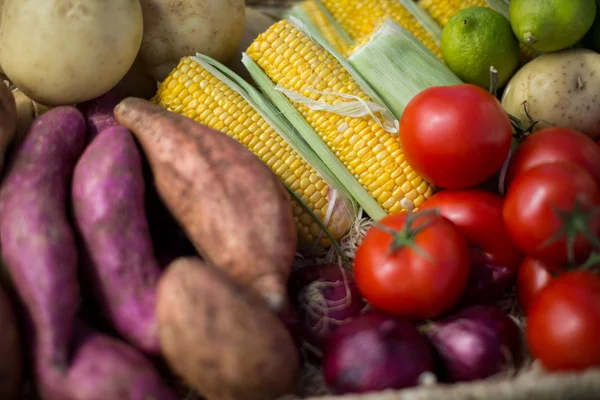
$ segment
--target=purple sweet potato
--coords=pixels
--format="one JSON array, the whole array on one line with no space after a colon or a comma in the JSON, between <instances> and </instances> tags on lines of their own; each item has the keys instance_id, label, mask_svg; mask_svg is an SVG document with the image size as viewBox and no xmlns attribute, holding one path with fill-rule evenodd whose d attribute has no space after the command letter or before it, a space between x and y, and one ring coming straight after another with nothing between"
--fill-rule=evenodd
<instances>
[{"instance_id":1,"label":"purple sweet potato","mask_svg":"<svg viewBox=\"0 0 600 400\"><path fill-rule=\"evenodd\" d=\"M98 97L88 101L78 104L78 108L83 114L86 120L87 128L87 143L91 142L97 135L105 129L118 125L113 113L114 106L115 107L123 97L114 89Z\"/></svg>"},{"instance_id":2,"label":"purple sweet potato","mask_svg":"<svg viewBox=\"0 0 600 400\"><path fill-rule=\"evenodd\" d=\"M0 186L0 239L2 256L18 294L27 312L26 321L30 330L30 346L34 364L36 386L43 400L97 400L99 393L105 394L105 399L140 400L149 398L170 400L174 397L158 375L150 373L153 365L131 346L106 337L91 336L79 343L75 343L75 324L80 292L78 281L78 254L75 235L67 214L67 200L73 169L84 148L85 136L85 119L75 107L61 106L52 109L36 119L9 159L6 175Z\"/></svg>"},{"instance_id":3,"label":"purple sweet potato","mask_svg":"<svg viewBox=\"0 0 600 400\"><path fill-rule=\"evenodd\" d=\"M239 284L251 288L263 297L272 310L279 310L285 306L287 284L296 250L297 239L290 198L281 181L262 161L240 143L221 132L200 124L187 117L167 111L145 100L127 97L114 110L118 122L131 130L138 140L152 169L157 190L164 202L203 258L220 268Z\"/></svg>"},{"instance_id":4,"label":"purple sweet potato","mask_svg":"<svg viewBox=\"0 0 600 400\"><path fill-rule=\"evenodd\" d=\"M75 222L82 239L83 249L86 253L85 261L82 265L103 310L108 319L122 336L145 352L157 354L159 350L155 312L155 290L160 274L160 268L155 257L145 210L145 190L142 169L142 160L131 133L125 127L117 126L104 129L86 149L75 167L72 188L72 198Z\"/></svg>"},{"instance_id":5,"label":"purple sweet potato","mask_svg":"<svg viewBox=\"0 0 600 400\"><path fill-rule=\"evenodd\" d=\"M45 367L37 369L44 375L38 377L43 392L48 381L59 382L69 363L69 347L73 332L73 321L78 307L79 291L77 280L78 256L74 234L67 217L67 196L73 168L84 147L85 135L85 121L81 113L73 107L63 106L54 108L36 119L19 145L15 148L7 165L7 171L0 188L0 241L2 248L2 256L17 291L28 312L36 331L36 352L37 364ZM46 393L48 398L52 398L52 393Z\"/></svg>"},{"instance_id":6,"label":"purple sweet potato","mask_svg":"<svg viewBox=\"0 0 600 400\"><path fill-rule=\"evenodd\" d=\"M83 341L77 345L77 349L73 357L72 362L68 375L68 387L71 398L79 400L106 400L110 399L129 400L175 400L176 396L173 391L166 386L150 361L130 345L108 336L94 333L88 333Z\"/></svg>"}]
</instances>

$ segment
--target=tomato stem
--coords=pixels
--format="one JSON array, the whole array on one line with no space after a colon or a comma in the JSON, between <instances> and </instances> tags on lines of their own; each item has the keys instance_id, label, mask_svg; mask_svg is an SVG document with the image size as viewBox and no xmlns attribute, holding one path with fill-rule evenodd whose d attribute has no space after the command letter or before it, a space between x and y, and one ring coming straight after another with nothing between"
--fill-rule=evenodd
<instances>
[{"instance_id":1,"label":"tomato stem","mask_svg":"<svg viewBox=\"0 0 600 400\"><path fill-rule=\"evenodd\" d=\"M572 266L576 265L577 261L575 258L575 243L578 233L583 236L598 250L600 250L600 239L588 228L588 222L593 218L600 214L600 207L595 207L590 210L584 210L579 199L576 199L573 208L569 211L561 210L553 207L554 213L562 220L562 224L561 228L545 241L540 247L544 247L549 245L563 237L566 237L568 263Z\"/></svg>"},{"instance_id":2,"label":"tomato stem","mask_svg":"<svg viewBox=\"0 0 600 400\"><path fill-rule=\"evenodd\" d=\"M596 252L592 252L585 262L578 268L584 270L589 270L594 269L600 265L600 253Z\"/></svg>"},{"instance_id":3,"label":"tomato stem","mask_svg":"<svg viewBox=\"0 0 600 400\"><path fill-rule=\"evenodd\" d=\"M430 226L433 220L429 219L416 228L413 228L413 224L417 218L428 216L436 216L440 214L439 209L435 208L421 211L414 213L408 209L406 220L404 225L400 230L396 230L387 226L383 225L378 222L373 223L373 227L378 229L392 236L392 242L388 252L392 253L404 247L408 247L426 259L432 260L431 255L426 252L419 246L415 242L415 237L425 229Z\"/></svg>"}]
</instances>

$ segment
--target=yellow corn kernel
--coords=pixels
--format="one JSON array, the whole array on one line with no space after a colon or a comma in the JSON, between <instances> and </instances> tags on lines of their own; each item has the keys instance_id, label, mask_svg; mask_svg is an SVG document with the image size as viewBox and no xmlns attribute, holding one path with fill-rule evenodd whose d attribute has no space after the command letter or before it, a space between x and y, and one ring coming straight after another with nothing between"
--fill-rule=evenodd
<instances>
[{"instance_id":1,"label":"yellow corn kernel","mask_svg":"<svg viewBox=\"0 0 600 400\"><path fill-rule=\"evenodd\" d=\"M348 117L330 112L313 110L307 106L300 103L293 103L294 106L343 164L388 213L397 213L409 208L417 208L432 194L433 188L414 172L405 159L397 136L386 131L371 117ZM336 94L355 96L365 101L372 101L343 67L336 58L306 36L288 21L284 20L273 25L256 39L246 52L275 84L314 100L331 104L347 101ZM291 50L293 57L285 57Z\"/></svg>"},{"instance_id":2,"label":"yellow corn kernel","mask_svg":"<svg viewBox=\"0 0 600 400\"><path fill-rule=\"evenodd\" d=\"M311 20L325 39L332 45L335 50L344 55L348 53L350 47L337 31L336 28L332 25L323 12L313 0L306 0L299 4L300 6L306 14Z\"/></svg>"}]
</instances>

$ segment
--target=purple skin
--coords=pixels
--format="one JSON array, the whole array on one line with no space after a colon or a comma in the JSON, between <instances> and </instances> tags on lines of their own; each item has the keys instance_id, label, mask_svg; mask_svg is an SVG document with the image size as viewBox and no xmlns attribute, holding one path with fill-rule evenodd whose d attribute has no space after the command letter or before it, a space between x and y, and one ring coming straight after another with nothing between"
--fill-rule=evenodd
<instances>
[{"instance_id":1,"label":"purple skin","mask_svg":"<svg viewBox=\"0 0 600 400\"><path fill-rule=\"evenodd\" d=\"M107 128L119 125L114 117L113 110L122 98L115 90L112 90L96 98L79 104L78 107L85 117L87 126L87 143L90 143L101 132Z\"/></svg>"},{"instance_id":2,"label":"purple skin","mask_svg":"<svg viewBox=\"0 0 600 400\"><path fill-rule=\"evenodd\" d=\"M491 303L497 301L508 287L513 283L516 275L513 269L503 266L499 266L488 264L473 264L471 270L468 282L464 292L457 306L461 308L465 306L480 304Z\"/></svg>"},{"instance_id":3,"label":"purple skin","mask_svg":"<svg viewBox=\"0 0 600 400\"><path fill-rule=\"evenodd\" d=\"M78 256L74 232L69 224L66 207L72 170L84 147L86 130L85 121L81 113L73 107L62 106L51 109L36 119L21 142L11 155L0 191L0 241L2 245L2 256L19 295L36 329L36 368L39 374L37 378L43 395L49 399L63 399L52 390L60 385L69 363L69 347L73 333L73 324L79 303L79 289L77 281Z\"/></svg>"},{"instance_id":4,"label":"purple skin","mask_svg":"<svg viewBox=\"0 0 600 400\"><path fill-rule=\"evenodd\" d=\"M366 304L360 293L354 280L352 272L334 264L307 266L295 271L289 280L290 294L291 300L298 314L300 320L298 326L300 335L309 343L318 348L322 347L327 336L336 329L359 314Z\"/></svg>"},{"instance_id":5,"label":"purple skin","mask_svg":"<svg viewBox=\"0 0 600 400\"><path fill-rule=\"evenodd\" d=\"M68 377L68 386L73 399L98 400L116 399L129 400L146 400L150 399L163 400L176 400L177 396L163 381L150 361L130 345L105 335L92 333L87 335L79 345L73 357Z\"/></svg>"},{"instance_id":6,"label":"purple skin","mask_svg":"<svg viewBox=\"0 0 600 400\"><path fill-rule=\"evenodd\" d=\"M103 130L85 151L76 166L73 177L72 196L75 224L81 236L83 250L85 254L84 273L91 283L103 310L118 332L137 347L150 354L160 354L155 311L155 288L160 276L160 267L155 256L145 210L145 190L142 169L142 159L131 134L125 127L117 126Z\"/></svg>"},{"instance_id":7,"label":"purple skin","mask_svg":"<svg viewBox=\"0 0 600 400\"><path fill-rule=\"evenodd\" d=\"M501 372L512 366L516 366L520 360L521 342L521 334L518 326L508 315L493 305L481 305L468 308L458 313L431 324L428 330L430 339L444 366L444 378L451 382L480 380Z\"/></svg>"},{"instance_id":8,"label":"purple skin","mask_svg":"<svg viewBox=\"0 0 600 400\"><path fill-rule=\"evenodd\" d=\"M323 365L325 382L334 394L361 393L391 389L400 389L418 385L420 377L424 372L434 372L434 359L433 352L426 338L407 320L384 315L373 311L368 311L335 330L328 338L325 348Z\"/></svg>"}]
</instances>

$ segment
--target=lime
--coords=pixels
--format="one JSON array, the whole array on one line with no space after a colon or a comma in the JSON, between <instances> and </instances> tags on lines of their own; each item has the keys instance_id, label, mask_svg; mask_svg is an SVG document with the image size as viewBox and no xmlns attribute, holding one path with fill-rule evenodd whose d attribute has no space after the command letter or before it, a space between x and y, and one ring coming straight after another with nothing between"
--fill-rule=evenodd
<instances>
[{"instance_id":1,"label":"lime","mask_svg":"<svg viewBox=\"0 0 600 400\"><path fill-rule=\"evenodd\" d=\"M596 0L512 0L510 3L509 12L512 28L518 39L525 44L541 52L553 52L568 48L583 38L592 25L596 14Z\"/></svg>"},{"instance_id":2,"label":"lime","mask_svg":"<svg viewBox=\"0 0 600 400\"><path fill-rule=\"evenodd\" d=\"M498 72L498 86L502 87L510 78L518 67L520 58L520 51L519 42L512 31L510 23L507 18L498 12L486 7L470 7L457 12L448 22L443 29L441 45L443 58L447 66L462 80L489 89L490 81L490 67L494 67Z\"/></svg>"}]
</instances>

